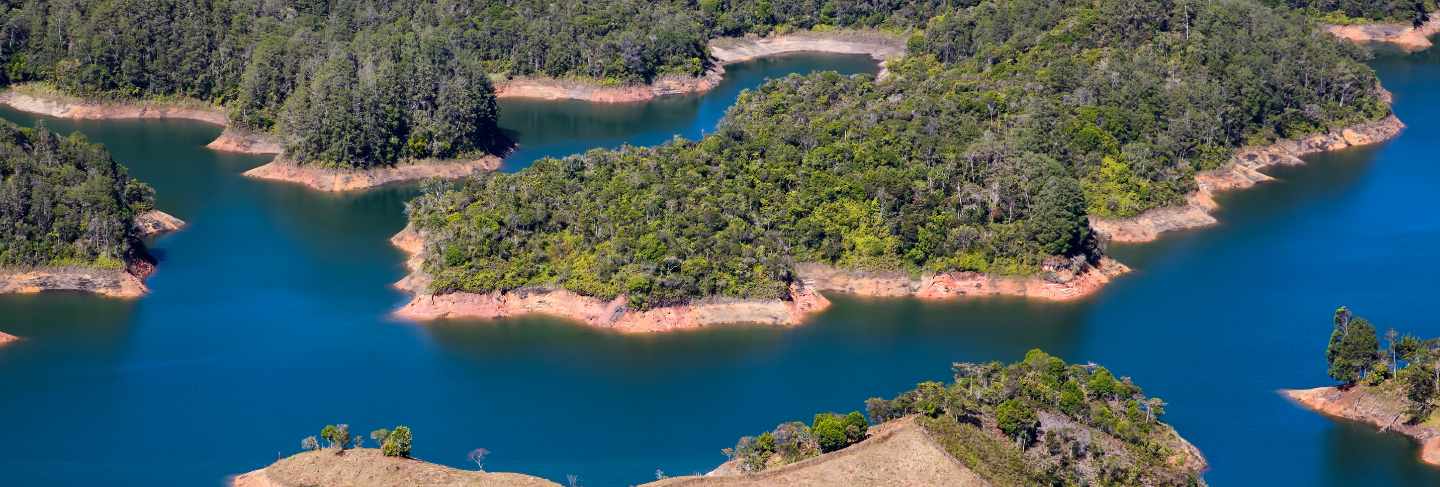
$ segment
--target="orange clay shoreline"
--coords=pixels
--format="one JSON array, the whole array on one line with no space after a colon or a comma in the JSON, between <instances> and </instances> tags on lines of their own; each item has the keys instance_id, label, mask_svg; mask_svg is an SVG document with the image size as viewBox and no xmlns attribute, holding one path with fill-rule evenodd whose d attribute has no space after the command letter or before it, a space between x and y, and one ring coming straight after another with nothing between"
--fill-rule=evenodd
<instances>
[{"instance_id":1,"label":"orange clay shoreline","mask_svg":"<svg viewBox=\"0 0 1440 487\"><path fill-rule=\"evenodd\" d=\"M82 291L113 298L132 299L140 297L149 291L142 281L156 270L152 263L142 259L131 259L123 269L105 269L80 267L0 268L0 294L29 294L55 290ZM135 217L134 225L140 237L148 237L179 230L186 224L181 220L158 210L152 210Z\"/></svg>"},{"instance_id":2,"label":"orange clay shoreline","mask_svg":"<svg viewBox=\"0 0 1440 487\"><path fill-rule=\"evenodd\" d=\"M1379 427L1383 431L1392 431L1411 437L1421 444L1420 460L1427 464L1440 466L1440 430L1426 423L1407 424L1409 419L1403 399L1387 397L1367 386L1357 385L1344 390L1334 387L1321 387L1309 389L1283 390L1279 392L1299 405L1327 416L1366 423Z\"/></svg>"},{"instance_id":3,"label":"orange clay shoreline","mask_svg":"<svg viewBox=\"0 0 1440 487\"><path fill-rule=\"evenodd\" d=\"M701 76L665 75L643 85L605 86L589 79L561 79L542 77L519 77L496 81L495 86L497 98L523 98L553 100L569 99L598 103L623 103L647 101L662 96L705 92L716 87L724 76L724 66L770 56L803 52L868 55L881 63L903 55L905 48L903 38L876 31L860 31L850 30L827 32L804 31L767 37L750 36L737 38L720 38L711 40L706 46L715 66Z\"/></svg>"},{"instance_id":4,"label":"orange clay shoreline","mask_svg":"<svg viewBox=\"0 0 1440 487\"><path fill-rule=\"evenodd\" d=\"M1440 12L1430 13L1430 19L1419 27L1400 22L1345 25L1323 25L1324 29L1331 34L1346 40L1359 43L1384 43L1394 45L1407 52L1417 52L1434 46L1429 38L1440 32Z\"/></svg>"},{"instance_id":5,"label":"orange clay shoreline","mask_svg":"<svg viewBox=\"0 0 1440 487\"><path fill-rule=\"evenodd\" d=\"M625 295L608 301L560 289L521 289L483 294L462 292L432 294L427 290L431 279L421 270L427 245L422 233L408 226L390 240L393 245L410 255L405 263L411 272L394 286L412 295L412 299L393 313L398 318L419 321L453 318L494 319L539 313L569 319L594 327L626 333L644 333L684 330L724 324L757 324L792 326L804 323L807 318L827 308L831 302L819 291L834 291L865 296L899 297L906 296L935 300L983 296L1012 296L1054 301L1076 300L1094 293L1115 277L1128 271L1127 267L1108 258L1093 266L1087 264L1076 270L1060 269L1041 277L994 276L971 272L927 274L916 280L902 273L856 273L818 264L798 265L799 281L790 285L788 299L755 299L711 298L688 304L635 311L627 309Z\"/></svg>"}]
</instances>

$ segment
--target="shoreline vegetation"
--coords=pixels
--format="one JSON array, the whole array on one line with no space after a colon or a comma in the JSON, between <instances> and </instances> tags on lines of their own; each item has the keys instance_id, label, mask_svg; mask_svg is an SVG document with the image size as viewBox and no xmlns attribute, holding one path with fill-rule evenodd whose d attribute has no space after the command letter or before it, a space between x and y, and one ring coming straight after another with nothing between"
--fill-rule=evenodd
<instances>
[{"instance_id":1,"label":"shoreline vegetation","mask_svg":"<svg viewBox=\"0 0 1440 487\"><path fill-rule=\"evenodd\" d=\"M1274 178L1263 173L1266 168L1305 165L1304 156L1385 142L1399 135L1405 126L1393 113L1381 119L1306 137L1298 140L1284 140L1262 147L1241 148L1223 167L1195 174L1196 189L1187 195L1183 204L1150 209L1137 216L1116 219L1091 217L1091 226L1096 232L1117 243L1143 243L1158 240L1163 233L1207 227L1219 223L1212 213L1220 207L1214 197L1222 192L1246 189Z\"/></svg>"},{"instance_id":2,"label":"shoreline vegetation","mask_svg":"<svg viewBox=\"0 0 1440 487\"><path fill-rule=\"evenodd\" d=\"M81 134L57 135L40 124L32 129L0 121L0 293L33 293L56 290L84 291L115 298L136 298L148 291L142 281L155 271L155 262L145 248L144 238L181 229L186 223L155 208L154 189L134 178L101 145L90 142Z\"/></svg>"},{"instance_id":3,"label":"shoreline vegetation","mask_svg":"<svg viewBox=\"0 0 1440 487\"><path fill-rule=\"evenodd\" d=\"M1392 431L1410 437L1420 445L1419 459L1426 464L1440 466L1440 406L1440 350L1440 338L1422 339L1409 334L1402 335L1391 327L1383 335L1383 345L1375 325L1363 318L1356 316L1346 307L1340 307L1334 313L1332 334L1326 350L1327 374L1340 385L1305 389L1289 389L1277 391L1300 406L1330 417L1372 425L1381 433Z\"/></svg>"},{"instance_id":4,"label":"shoreline vegetation","mask_svg":"<svg viewBox=\"0 0 1440 487\"><path fill-rule=\"evenodd\" d=\"M881 31L859 30L831 30L827 31L802 31L764 36L726 37L712 39L707 44L707 51L713 62L712 67L700 76L676 75L662 75L649 83L614 86L607 86L596 80L573 78L519 77L494 81L497 99L518 98L552 100L577 100L595 103L628 103L646 101L665 96L707 92L718 85L724 76L726 66L766 57L797 53L859 54L868 55L881 64L905 54L904 36Z\"/></svg>"},{"instance_id":5,"label":"shoreline vegetation","mask_svg":"<svg viewBox=\"0 0 1440 487\"><path fill-rule=\"evenodd\" d=\"M849 271L822 264L797 265L798 280L790 285L785 299L712 298L674 306L663 306L640 310L628 309L625 295L607 301L562 289L532 288L486 293L454 292L437 294L429 291L431 277L422 270L427 244L423 234L410 225L390 239L393 245L407 254L406 265L410 272L393 286L411 295L411 299L392 314L398 318L420 322L442 319L495 319L535 314L564 318L593 327L626 333L643 333L677 331L726 324L757 324L792 326L803 324L809 317L829 308L830 302L821 291L887 298L911 296L929 301L975 297L1005 296L1054 301L1076 300L1097 292L1110 280L1129 271L1124 265L1107 257L1078 271L1060 270L1041 276L1003 276L974 272L927 273L917 278L901 273Z\"/></svg>"},{"instance_id":6,"label":"shoreline vegetation","mask_svg":"<svg viewBox=\"0 0 1440 487\"><path fill-rule=\"evenodd\" d=\"M742 436L733 447L720 450L728 459L706 474L671 477L657 468L654 480L641 487L798 485L805 486L851 485L855 486L934 485L1015 487L1037 485L1109 485L1204 486L1203 472L1209 467L1204 455L1162 419L1167 404L1159 398L1148 396L1130 380L1095 364L1069 364L1040 350L1031 350L1020 363L952 363L953 382L926 381L890 399L872 397L864 402L865 411L816 413L811 422L791 421L755 436ZM466 456L478 470L464 470L414 459L410 455L415 437L407 426L377 430L368 436L381 448L365 448L366 437L351 434L350 425L327 425L319 434L300 441L303 451L230 479L231 487L443 485L488 485L500 487L559 486L548 479L517 473L496 473L483 470L491 451L477 447ZM583 485L583 477L567 474L568 485Z\"/></svg>"}]
</instances>

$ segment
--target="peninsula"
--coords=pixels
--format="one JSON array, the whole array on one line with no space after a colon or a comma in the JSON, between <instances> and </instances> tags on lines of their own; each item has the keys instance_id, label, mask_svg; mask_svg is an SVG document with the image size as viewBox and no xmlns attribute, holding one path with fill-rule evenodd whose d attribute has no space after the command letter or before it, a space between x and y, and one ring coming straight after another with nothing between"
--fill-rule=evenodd
<instances>
[{"instance_id":1,"label":"peninsula","mask_svg":"<svg viewBox=\"0 0 1440 487\"><path fill-rule=\"evenodd\" d=\"M948 485L963 486L1098 485L1205 486L1202 475L1208 464L1199 451L1162 420L1164 401L1146 395L1126 377L1117 378L1103 366L1070 364L1034 349L1020 363L956 363L953 383L924 382L892 399L872 398L865 402L866 413L819 413L809 422L791 421L756 436L743 436L734 447L722 450L730 459L705 475L668 477L661 471L647 487L707 485L757 486L768 485L830 486ZM232 479L233 487L437 485L549 486L551 481L522 474L466 471L410 459L410 429L378 430L370 436L381 448L359 448L364 437L351 437L347 425L331 425L301 443L308 450ZM477 448L468 457L480 467L490 452Z\"/></svg>"},{"instance_id":2,"label":"peninsula","mask_svg":"<svg viewBox=\"0 0 1440 487\"><path fill-rule=\"evenodd\" d=\"M1375 326L1367 320L1353 315L1349 308L1341 307L1334 313L1332 334L1326 352L1328 374L1341 384L1333 386L1280 391L1287 397L1304 407L1328 416L1374 425L1381 432L1391 431L1411 437L1421 445L1420 461L1440 467L1440 418L1436 414L1440 396L1440 339L1421 339L1408 334L1402 336L1393 329L1386 330L1383 347Z\"/></svg>"},{"instance_id":3,"label":"peninsula","mask_svg":"<svg viewBox=\"0 0 1440 487\"><path fill-rule=\"evenodd\" d=\"M1354 49L1328 35L1305 13L1243 1L1206 6L1186 25L1169 22L1178 7L1164 2L1138 2L1144 22L1125 24L1092 15L1087 2L1057 2L1041 15L991 18L1002 2L991 0L938 15L910 40L904 56L888 58L885 77L815 74L772 81L743 95L712 135L645 148L629 147L537 162L524 171L467 181L450 191L428 193L410 202L408 230L395 239L411 253L412 276L399 285L415 296L397 315L413 319L551 314L628 332L670 330L728 322L792 324L825 307L822 292L929 298L1002 295L1054 300L1077 299L1093 293L1127 268L1105 256L1104 242L1151 240L1164 231L1213 223L1214 191L1253 185L1270 165L1300 163L1300 155L1378 142L1394 136L1403 126L1391 113L1387 94ZM764 50L747 44L724 52L733 59ZM1167 44L1183 38L1183 51Z\"/></svg>"},{"instance_id":4,"label":"peninsula","mask_svg":"<svg viewBox=\"0 0 1440 487\"><path fill-rule=\"evenodd\" d=\"M152 188L130 177L124 167L113 160L103 147L89 142L78 134L62 137L43 128L22 128L8 122L0 122L0 223L0 282L0 293L31 293L52 290L86 291L110 297L135 298L147 292L142 280L155 271L154 261L146 251L142 239L182 228L185 222L155 209Z\"/></svg>"}]
</instances>

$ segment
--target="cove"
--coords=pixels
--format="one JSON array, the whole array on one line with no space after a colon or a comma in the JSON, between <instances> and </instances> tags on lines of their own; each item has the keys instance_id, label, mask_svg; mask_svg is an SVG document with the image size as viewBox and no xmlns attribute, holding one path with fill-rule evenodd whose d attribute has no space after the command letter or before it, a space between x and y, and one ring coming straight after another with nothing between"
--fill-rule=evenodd
<instances>
[{"instance_id":1,"label":"cove","mask_svg":"<svg viewBox=\"0 0 1440 487\"><path fill-rule=\"evenodd\" d=\"M951 361L1017 360L1036 346L1072 362L1098 361L1170 402L1168 420L1208 455L1213 485L1426 485L1440 483L1440 472L1420 464L1408 440L1320 417L1284 401L1275 389L1325 384L1323 354L1332 308L1344 303L1373 320L1425 335L1440 334L1428 302L1437 276L1429 264L1440 230L1429 196L1440 179L1432 141L1440 137L1440 53L1430 52L1385 56L1373 62L1409 129L1389 144L1309 158L1310 166L1274 171L1279 181L1222 197L1221 226L1166 237L1156 244L1112 247L1114 256L1136 269L1091 300L1066 305L999 299L941 303L843 298L810 324L799 328L731 327L657 336L618 336L543 318L417 326L384 318L404 298L387 286L403 274L400 254L385 241L403 226L402 206L414 189L395 188L338 197L239 177L264 159L213 153L202 148L219 130L191 122L45 122L55 130L82 130L158 189L158 203L193 225L153 243L161 269L149 282L153 294L132 303L68 294L0 297L0 329L26 338L0 351L0 416L9 420L0 451L0 473L14 485L213 485L299 449L298 441L326 423L345 422L360 431L406 423L416 430L416 456L462 468L469 448L489 448L489 470L526 472L558 480L577 473L585 486L625 485L650 480L657 468L673 475L706 471L724 459L718 451L740 436L821 411L859 409L867 396L895 394L921 380L945 378ZM527 112L507 100L504 124L521 143L506 169L519 170L536 157L628 143L650 143L709 130L729 103L724 86L700 97L659 101L696 114L662 124L646 104L616 110L580 105L550 113L540 101ZM739 92L739 67L756 68L754 81L802 69L833 68L834 57L799 56L729 68ZM0 115L28 125L34 118L6 111Z\"/></svg>"}]
</instances>

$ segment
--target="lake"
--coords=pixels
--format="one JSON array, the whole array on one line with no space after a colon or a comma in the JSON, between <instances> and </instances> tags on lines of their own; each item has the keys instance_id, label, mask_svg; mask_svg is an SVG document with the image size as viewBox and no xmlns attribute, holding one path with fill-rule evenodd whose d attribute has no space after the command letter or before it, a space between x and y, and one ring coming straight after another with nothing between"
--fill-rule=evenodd
<instances>
[{"instance_id":1,"label":"lake","mask_svg":"<svg viewBox=\"0 0 1440 487\"><path fill-rule=\"evenodd\" d=\"M386 240L404 226L403 205L415 190L401 187L338 196L239 176L267 159L205 150L220 128L184 121L43 121L54 130L84 132L157 189L158 206L192 225L151 243L160 270L148 282L153 294L131 302L64 293L0 297L0 329L25 339L0 350L0 417L8 419L0 451L0 475L14 485L213 485L299 450L299 442L327 423L348 422L357 433L404 423L414 428L416 457L464 468L469 449L489 448L488 470L534 473L563 483L569 473L588 486L630 485L653 479L657 468L673 475L707 471L724 460L719 449L785 420L808 419L817 411L862 409L866 397L893 395L923 380L948 378L951 361L1018 360L1028 348L1042 348L1072 362L1100 362L1169 402L1167 419L1208 456L1213 485L1440 485L1440 470L1420 464L1409 439L1325 418L1294 406L1276 394L1275 389L1327 385L1323 355L1333 308L1343 303L1379 324L1426 336L1440 335L1440 321L1428 305L1440 273L1429 266L1440 231L1432 196L1440 178L1435 142L1440 135L1440 55L1435 52L1384 55L1373 62L1409 129L1389 144L1308 158L1309 166L1276 170L1278 181L1221 197L1220 226L1170 236L1155 244L1111 247L1112 254L1136 270L1084 302L1059 304L1000 299L941 302L833 297L834 306L801 328L738 326L653 336L622 336L547 318L415 325L386 317L405 297L388 286L403 275L402 256ZM874 73L874 62L859 56L798 55L731 66L725 82L713 92L628 105L502 101L502 124L520 144L504 170L521 170L536 158L624 144L652 144L711 131L739 91L771 77L820 69ZM0 116L28 125L37 118L5 109Z\"/></svg>"}]
</instances>

